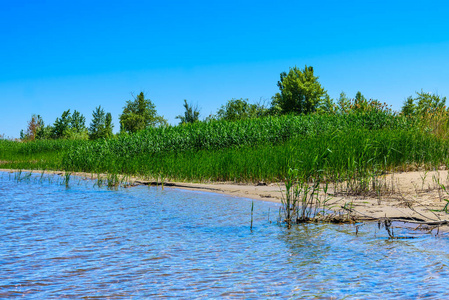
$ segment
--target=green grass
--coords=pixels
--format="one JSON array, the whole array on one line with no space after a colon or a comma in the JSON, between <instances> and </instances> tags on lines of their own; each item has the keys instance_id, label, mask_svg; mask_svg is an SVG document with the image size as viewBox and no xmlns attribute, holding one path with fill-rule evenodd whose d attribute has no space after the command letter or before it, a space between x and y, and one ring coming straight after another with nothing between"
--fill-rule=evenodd
<instances>
[{"instance_id":1,"label":"green grass","mask_svg":"<svg viewBox=\"0 0 449 300\"><path fill-rule=\"evenodd\" d=\"M371 114L325 115L292 116L272 117L234 122L218 121L207 123L199 123L183 126L156 128L152 128L133 135L123 135L115 139L92 142L83 144L77 147L73 147L67 154L65 167L89 171L99 168L103 169L110 168L110 162L114 162L118 159L133 159L137 156L160 155L164 156L192 151L219 151L225 149L256 147L263 145L278 145L299 137L309 137L351 128L364 128L368 130L378 130L383 128L398 129L408 128L407 120L392 115L371 113Z\"/></svg>"},{"instance_id":2,"label":"green grass","mask_svg":"<svg viewBox=\"0 0 449 300\"><path fill-rule=\"evenodd\" d=\"M405 168L410 165L435 167L448 162L449 141L423 131L416 125L406 118L386 112L373 111L366 113L353 113L341 115L319 115L271 117L233 122L218 121L171 127L153 128L131 135L122 135L110 140L85 141L52 140L23 143L0 140L0 160L10 162L1 164L2 168L43 169L58 169L70 171L103 172L146 176L155 178L160 177L169 180L192 181L233 181L238 182L279 181L284 180L290 168L298 169L298 176L307 180L318 176L326 181L338 181L364 178L377 175L386 170Z\"/></svg>"},{"instance_id":3,"label":"green grass","mask_svg":"<svg viewBox=\"0 0 449 300\"><path fill-rule=\"evenodd\" d=\"M69 140L43 140L32 142L28 142L24 143L20 142L5 140L0 140L0 161L2 161L1 168L33 169L51 169L55 170L61 168L61 164L64 156L69 149L78 147L80 145L85 143L85 141Z\"/></svg>"},{"instance_id":4,"label":"green grass","mask_svg":"<svg viewBox=\"0 0 449 300\"><path fill-rule=\"evenodd\" d=\"M283 180L290 168L298 169L300 177L321 176L329 180L343 180L360 176L370 176L383 170L406 167L411 164L437 166L447 161L448 157L449 144L430 135L404 130L393 131L386 129L371 131L364 129L342 131L297 137L284 142L276 144L267 143L254 146L233 147L216 150L190 150L177 152L141 153L130 157L116 156L112 153L103 153L102 160L92 156L77 165L69 164L73 161L68 159L66 168L76 171L101 172L106 171L125 174L136 174L156 177L161 174L168 179L192 181L234 181L238 182L273 181Z\"/></svg>"}]
</instances>

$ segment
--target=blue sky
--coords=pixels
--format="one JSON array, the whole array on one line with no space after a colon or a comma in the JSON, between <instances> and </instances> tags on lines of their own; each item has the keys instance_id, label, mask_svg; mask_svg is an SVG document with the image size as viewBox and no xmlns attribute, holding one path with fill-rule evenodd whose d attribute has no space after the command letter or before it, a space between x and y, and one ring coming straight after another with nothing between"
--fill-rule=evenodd
<instances>
[{"instance_id":1,"label":"blue sky","mask_svg":"<svg viewBox=\"0 0 449 300\"><path fill-rule=\"evenodd\" d=\"M156 106L157 110L173 124L177 123L175 116L183 113L183 99L200 106L202 118L214 112L228 100L234 98L248 98L252 101L269 100L277 91L276 85L280 73L294 66L312 65L331 98L338 98L341 91L352 97L359 89L367 98L375 98L392 105L394 109L400 109L405 98L421 90L449 97L449 3L445 1L172 1L47 1L43 0L23 1L0 1L0 134L17 138L33 113L41 115L46 124L52 124L66 109L77 110L85 115L89 124L93 110L100 105L113 114L115 129L119 129L118 117L126 101L132 99L132 95L144 91Z\"/></svg>"}]
</instances>

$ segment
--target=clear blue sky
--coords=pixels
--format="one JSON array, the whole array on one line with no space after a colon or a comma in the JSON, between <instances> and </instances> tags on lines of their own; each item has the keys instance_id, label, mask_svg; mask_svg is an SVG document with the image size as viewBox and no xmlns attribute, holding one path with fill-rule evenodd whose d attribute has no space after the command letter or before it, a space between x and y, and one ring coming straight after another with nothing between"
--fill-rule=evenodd
<instances>
[{"instance_id":1,"label":"clear blue sky","mask_svg":"<svg viewBox=\"0 0 449 300\"><path fill-rule=\"evenodd\" d=\"M352 98L359 89L367 98L375 98L390 104L399 110L405 98L421 90L449 97L449 2L443 1L257 1L91 1L0 0L0 134L17 138L33 113L41 115L46 124L52 124L66 109L77 110L86 115L88 127L94 108L100 105L113 114L115 129L119 129L118 117L126 101L143 90L152 101L160 114L165 116L173 125L177 123L175 116L183 113L183 99L199 105L203 118L214 112L230 98L248 98L252 101L269 100L277 91L276 85L280 73L295 65L302 68L307 64L313 66L323 86L332 98L337 98L342 90Z\"/></svg>"}]
</instances>

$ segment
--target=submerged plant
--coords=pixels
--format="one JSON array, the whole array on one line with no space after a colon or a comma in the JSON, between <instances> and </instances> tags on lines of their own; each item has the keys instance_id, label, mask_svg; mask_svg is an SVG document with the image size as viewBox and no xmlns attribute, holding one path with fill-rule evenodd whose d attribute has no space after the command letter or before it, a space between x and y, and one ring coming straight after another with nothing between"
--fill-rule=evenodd
<instances>
[{"instance_id":1,"label":"submerged plant","mask_svg":"<svg viewBox=\"0 0 449 300\"><path fill-rule=\"evenodd\" d=\"M330 207L328 205L330 199L327 192L328 190L328 184L324 184L324 187L321 187L321 179L319 175L309 177L310 182L305 178L298 175L298 170L289 168L288 175L285 180L285 195L283 192L281 200L282 206L280 210L280 217L283 213L283 219L280 220L286 223L289 227L293 224L321 221L335 221L334 215L329 211Z\"/></svg>"},{"instance_id":2,"label":"submerged plant","mask_svg":"<svg viewBox=\"0 0 449 300\"><path fill-rule=\"evenodd\" d=\"M64 184L66 188L69 188L69 184L71 177L71 173L69 172L65 172L63 179L63 182L62 183Z\"/></svg>"},{"instance_id":3,"label":"submerged plant","mask_svg":"<svg viewBox=\"0 0 449 300\"><path fill-rule=\"evenodd\" d=\"M43 182L45 173L45 171L44 169L41 173L39 180L39 182Z\"/></svg>"},{"instance_id":4,"label":"submerged plant","mask_svg":"<svg viewBox=\"0 0 449 300\"><path fill-rule=\"evenodd\" d=\"M14 179L17 181L21 181L22 170L17 170L19 171L14 174Z\"/></svg>"},{"instance_id":5,"label":"submerged plant","mask_svg":"<svg viewBox=\"0 0 449 300\"><path fill-rule=\"evenodd\" d=\"M120 177L115 173L111 174L108 174L107 177L107 187L110 189L116 189L120 186L121 182Z\"/></svg>"},{"instance_id":6,"label":"submerged plant","mask_svg":"<svg viewBox=\"0 0 449 300\"><path fill-rule=\"evenodd\" d=\"M14 178L18 182L26 180L30 180L30 179L32 175L32 171L24 173L23 170L20 169L21 170L17 170L19 171L15 173Z\"/></svg>"},{"instance_id":7,"label":"submerged plant","mask_svg":"<svg viewBox=\"0 0 449 300\"><path fill-rule=\"evenodd\" d=\"M253 223L253 217L254 205L254 201L252 201L251 206L251 222L250 229L252 233Z\"/></svg>"}]
</instances>

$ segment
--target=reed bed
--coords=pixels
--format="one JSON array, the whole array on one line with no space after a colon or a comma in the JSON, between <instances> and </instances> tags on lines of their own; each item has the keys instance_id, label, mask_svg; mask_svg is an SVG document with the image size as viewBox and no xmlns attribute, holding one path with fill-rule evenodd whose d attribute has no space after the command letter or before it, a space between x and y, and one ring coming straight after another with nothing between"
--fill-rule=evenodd
<instances>
[{"instance_id":1,"label":"reed bed","mask_svg":"<svg viewBox=\"0 0 449 300\"><path fill-rule=\"evenodd\" d=\"M359 129L349 131L336 131L318 135L297 137L281 143L275 144L266 143L255 146L248 146L237 148L232 147L216 150L207 150L140 154L132 156L117 156L112 153L104 154L101 160L94 157L88 158L77 165L69 164L73 161L68 159L66 169L77 171L100 172L108 172L156 177L162 175L170 180L191 181L222 181L251 182L264 181L268 182L283 181L291 167L297 169L301 177L309 178L318 174L327 181L344 181L360 179L381 174L389 170L404 170L411 164L432 168L448 161L448 142L426 134L404 130L392 131L387 129L371 131Z\"/></svg>"},{"instance_id":2,"label":"reed bed","mask_svg":"<svg viewBox=\"0 0 449 300\"><path fill-rule=\"evenodd\" d=\"M414 120L385 111L370 111L344 114L270 117L232 122L221 121L201 122L189 125L152 128L132 135L124 134L108 140L86 141L53 140L24 143L0 140L0 166L27 169L53 169L99 173L137 175L168 180L189 181L202 181L267 182L284 181L290 168L297 169L300 177L308 179L320 176L321 181L345 182L353 191L368 189L371 179L388 170L406 169L411 165L433 168L448 162L448 140L423 129Z\"/></svg>"},{"instance_id":3,"label":"reed bed","mask_svg":"<svg viewBox=\"0 0 449 300\"><path fill-rule=\"evenodd\" d=\"M27 169L47 169L52 170L62 169L61 163L64 155L69 149L78 147L86 141L72 140L41 140L29 142L21 142L6 140L0 140L0 167L4 168Z\"/></svg>"},{"instance_id":4,"label":"reed bed","mask_svg":"<svg viewBox=\"0 0 449 300\"><path fill-rule=\"evenodd\" d=\"M174 157L183 156L187 153L202 151L216 151L220 152L225 149L243 149L264 147L268 145L281 145L293 139L304 137L312 137L350 128L364 128L368 130L378 130L384 128L404 129L408 127L407 119L388 114L371 113L369 114L320 115L271 117L233 122L219 121L214 121L206 123L197 123L183 126L152 128L133 135L121 135L116 139L88 142L76 147L72 147L64 158L64 168L72 168L82 171L91 171L99 168L102 171L107 171L121 159L134 160L144 160L148 157ZM126 171L119 167L120 171Z\"/></svg>"}]
</instances>

